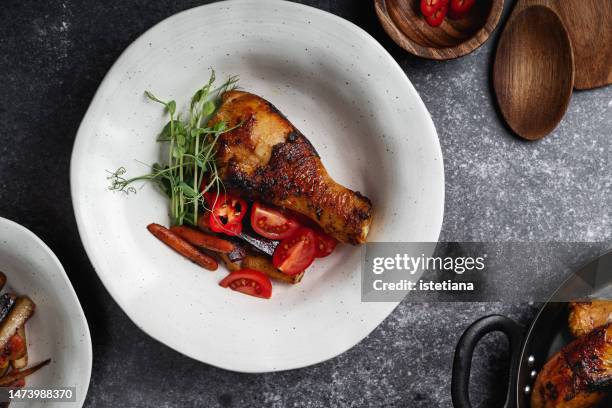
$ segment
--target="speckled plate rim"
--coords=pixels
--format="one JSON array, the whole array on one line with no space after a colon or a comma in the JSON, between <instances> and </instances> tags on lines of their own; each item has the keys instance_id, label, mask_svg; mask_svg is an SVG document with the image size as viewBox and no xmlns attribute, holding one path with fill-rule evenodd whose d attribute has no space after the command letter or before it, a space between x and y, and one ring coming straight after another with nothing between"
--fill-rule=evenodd
<instances>
[{"instance_id":1,"label":"speckled plate rim","mask_svg":"<svg viewBox=\"0 0 612 408\"><path fill-rule=\"evenodd\" d=\"M84 405L90 384L93 361L93 354L91 337L87 320L79 300L73 287L61 263L53 251L35 234L27 228L7 218L0 217L0 226L9 230L18 231L23 234L53 262L53 266L48 266L57 270L58 274L61 278L65 289L62 294L69 296L70 302L77 306L76 314L78 317L77 325L81 327L82 333L85 337L85 341L80 344L86 345L84 350L86 358L76 364L83 364L85 368L86 377L81 378L81 384L77 384L83 387L84 393L78 392L76 396L76 401L69 403L72 406L77 406L81 407ZM10 275L7 275L8 286L11 282ZM43 272L39 269L38 272Z\"/></svg>"},{"instance_id":2,"label":"speckled plate rim","mask_svg":"<svg viewBox=\"0 0 612 408\"><path fill-rule=\"evenodd\" d=\"M293 8L295 13L306 11L315 17L329 20L330 24L341 25L366 43L380 52L384 59L381 63L387 65L397 72L398 76L405 80L405 84L409 89L410 97L414 99L420 114L425 118L427 131L435 136L432 141L436 159L435 172L439 185L436 194L439 199L430 210L432 228L424 242L437 241L441 230L445 204L445 187L443 157L437 133L429 112L405 73L389 53L373 37L360 27L338 16L316 8L283 0L258 0L258 4L278 7L282 6ZM379 310L384 310L379 320L364 325L362 336L347 344L308 362L284 366L272 369L259 369L245 368L234 362L230 363L221 359L204 359L194 353L186 351L180 344L169 338L161 339L141 324L132 312L119 302L117 302L126 315L144 332L169 347L193 359L227 370L248 373L262 373L274 371L282 371L301 368L324 362L349 350L365 338L390 315L400 302L392 302L378 303ZM95 249L87 238L88 234L78 201L79 187L76 182L77 163L79 162L80 143L79 134L83 133L83 127L87 125L91 107L90 106L79 128L73 149L71 161L71 195L79 233L83 244L95 270L108 291L116 301L117 297L108 282L109 277L99 272L97 256ZM253 0L225 0L188 9L175 14L161 21L149 29L128 46L106 75L93 98L91 105L110 87L109 79L115 72L120 61L134 49L144 44L144 38L158 27L191 12L213 6L230 5L253 2Z\"/></svg>"}]
</instances>

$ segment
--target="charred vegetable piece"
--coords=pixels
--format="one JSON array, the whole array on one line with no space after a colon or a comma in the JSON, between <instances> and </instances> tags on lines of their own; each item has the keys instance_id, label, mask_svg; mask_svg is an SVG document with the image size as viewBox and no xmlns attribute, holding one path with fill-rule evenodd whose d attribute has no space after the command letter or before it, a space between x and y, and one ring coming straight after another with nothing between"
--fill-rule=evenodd
<instances>
[{"instance_id":1,"label":"charred vegetable piece","mask_svg":"<svg viewBox=\"0 0 612 408\"><path fill-rule=\"evenodd\" d=\"M11 294L4 294L0 296L0 324L8 314L14 305L16 297L15 295Z\"/></svg>"},{"instance_id":2,"label":"charred vegetable piece","mask_svg":"<svg viewBox=\"0 0 612 408\"><path fill-rule=\"evenodd\" d=\"M275 241L259 236L255 234L251 234L249 231L245 231L238 236L251 245L256 249L268 255L272 256L279 242Z\"/></svg>"},{"instance_id":3,"label":"charred vegetable piece","mask_svg":"<svg viewBox=\"0 0 612 408\"><path fill-rule=\"evenodd\" d=\"M166 228L158 224L152 223L147 226L147 229L157 238L173 249L193 262L206 269L213 271L217 269L218 265L217 261L210 256L199 251L193 246Z\"/></svg>"},{"instance_id":4,"label":"charred vegetable piece","mask_svg":"<svg viewBox=\"0 0 612 408\"><path fill-rule=\"evenodd\" d=\"M16 299L15 304L6 317L0 324L0 348L4 348L20 327L24 325L34 312L35 308L35 305L29 297L25 296L21 296Z\"/></svg>"},{"instance_id":5,"label":"charred vegetable piece","mask_svg":"<svg viewBox=\"0 0 612 408\"><path fill-rule=\"evenodd\" d=\"M0 352L0 359L8 361L15 360L23 357L25 350L25 341L18 333L19 329L13 336L12 336L4 347Z\"/></svg>"},{"instance_id":6,"label":"charred vegetable piece","mask_svg":"<svg viewBox=\"0 0 612 408\"><path fill-rule=\"evenodd\" d=\"M0 378L0 387L4 387L9 386L20 380L25 378L30 375L34 373L51 362L51 358L44 361L24 370L20 371L14 371L4 377Z\"/></svg>"},{"instance_id":7,"label":"charred vegetable piece","mask_svg":"<svg viewBox=\"0 0 612 408\"><path fill-rule=\"evenodd\" d=\"M17 331L17 333L23 340L23 353L21 357L11 361L11 366L15 369L22 369L28 366L28 362L27 339L26 333L25 326L21 326Z\"/></svg>"},{"instance_id":8,"label":"charred vegetable piece","mask_svg":"<svg viewBox=\"0 0 612 408\"><path fill-rule=\"evenodd\" d=\"M223 261L225 265L230 272L234 272L240 270L241 266L239 262L233 261L229 258L228 254L218 254L219 258Z\"/></svg>"},{"instance_id":9,"label":"charred vegetable piece","mask_svg":"<svg viewBox=\"0 0 612 408\"><path fill-rule=\"evenodd\" d=\"M272 279L292 284L300 282L304 274L304 272L294 275L288 275L281 272L281 271L274 267L271 260L268 256L259 254L249 254L244 259L242 263L243 267L260 271L266 274Z\"/></svg>"}]
</instances>

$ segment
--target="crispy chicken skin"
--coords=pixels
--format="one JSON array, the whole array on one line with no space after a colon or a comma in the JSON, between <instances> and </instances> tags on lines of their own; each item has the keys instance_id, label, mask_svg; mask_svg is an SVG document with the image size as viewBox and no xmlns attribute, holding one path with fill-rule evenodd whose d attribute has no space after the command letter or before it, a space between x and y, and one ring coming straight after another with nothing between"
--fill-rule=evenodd
<instances>
[{"instance_id":1,"label":"crispy chicken skin","mask_svg":"<svg viewBox=\"0 0 612 408\"><path fill-rule=\"evenodd\" d=\"M216 158L219 174L227 191L251 200L259 200L301 213L314 221L327 233L341 242L356 244L365 243L372 217L372 206L370 200L361 194L339 185L328 174L313 146L272 104L260 97L250 93L233 90L222 94L222 103L209 125L225 120L229 127L241 126L220 136Z\"/></svg>"},{"instance_id":2,"label":"crispy chicken skin","mask_svg":"<svg viewBox=\"0 0 612 408\"><path fill-rule=\"evenodd\" d=\"M612 322L612 301L608 300L594 300L587 302L572 302L569 306L570 311L569 320L569 327L571 332L575 337L579 337L590 332L595 328L603 325Z\"/></svg>"},{"instance_id":3,"label":"crispy chicken skin","mask_svg":"<svg viewBox=\"0 0 612 408\"><path fill-rule=\"evenodd\" d=\"M548 361L540 372L536 380L531 400L531 408L583 408L596 407L605 397L604 391L612 386L612 324L607 324L596 329L570 343Z\"/></svg>"}]
</instances>

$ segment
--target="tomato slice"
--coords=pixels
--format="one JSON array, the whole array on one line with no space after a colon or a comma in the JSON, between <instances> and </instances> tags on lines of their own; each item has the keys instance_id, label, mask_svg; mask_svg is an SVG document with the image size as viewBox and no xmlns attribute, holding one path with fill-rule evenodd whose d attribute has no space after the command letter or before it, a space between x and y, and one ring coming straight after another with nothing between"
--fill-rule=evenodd
<instances>
[{"instance_id":1,"label":"tomato slice","mask_svg":"<svg viewBox=\"0 0 612 408\"><path fill-rule=\"evenodd\" d=\"M274 240L281 240L292 235L300 226L296 221L288 217L280 211L263 205L261 203L255 202L251 209L251 227L261 236Z\"/></svg>"},{"instance_id":2,"label":"tomato slice","mask_svg":"<svg viewBox=\"0 0 612 408\"><path fill-rule=\"evenodd\" d=\"M420 9L423 15L426 16L432 16L435 12L437 10L441 7L445 5L448 5L449 0L421 0L420 5Z\"/></svg>"},{"instance_id":3,"label":"tomato slice","mask_svg":"<svg viewBox=\"0 0 612 408\"><path fill-rule=\"evenodd\" d=\"M476 0L450 0L450 7L451 15L455 18L461 16L465 16L474 5Z\"/></svg>"},{"instance_id":4,"label":"tomato slice","mask_svg":"<svg viewBox=\"0 0 612 408\"><path fill-rule=\"evenodd\" d=\"M295 275L305 270L314 260L316 249L316 238L313 231L305 227L301 227L291 236L282 240L276 248L273 254L273 265L287 275Z\"/></svg>"},{"instance_id":5,"label":"tomato slice","mask_svg":"<svg viewBox=\"0 0 612 408\"><path fill-rule=\"evenodd\" d=\"M215 232L223 233L227 235L234 236L239 235L242 231L242 220L246 214L248 206L245 200L231 196L227 194L220 194L215 196L211 195L207 199L212 207L209 221L211 230Z\"/></svg>"},{"instance_id":6,"label":"tomato slice","mask_svg":"<svg viewBox=\"0 0 612 408\"><path fill-rule=\"evenodd\" d=\"M441 25L448 11L448 5L445 5L440 7L436 10L434 12L431 16L425 16L425 19L428 24L433 27L436 27Z\"/></svg>"},{"instance_id":7,"label":"tomato slice","mask_svg":"<svg viewBox=\"0 0 612 408\"><path fill-rule=\"evenodd\" d=\"M219 284L225 288L229 287L233 290L252 296L268 299L271 297L272 291L272 285L268 276L259 271L245 268L231 273L222 280Z\"/></svg>"},{"instance_id":8,"label":"tomato slice","mask_svg":"<svg viewBox=\"0 0 612 408\"><path fill-rule=\"evenodd\" d=\"M322 258L327 256L331 254L337 246L338 242L336 239L328 235L320 230L313 230L316 238L315 251L315 258Z\"/></svg>"}]
</instances>

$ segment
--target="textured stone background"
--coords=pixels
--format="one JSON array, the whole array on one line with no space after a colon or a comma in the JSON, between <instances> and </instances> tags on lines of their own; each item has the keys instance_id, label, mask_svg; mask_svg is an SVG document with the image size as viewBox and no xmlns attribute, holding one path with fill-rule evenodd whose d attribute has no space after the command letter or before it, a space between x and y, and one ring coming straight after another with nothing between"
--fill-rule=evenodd
<instances>
[{"instance_id":1,"label":"textured stone background","mask_svg":"<svg viewBox=\"0 0 612 408\"><path fill-rule=\"evenodd\" d=\"M528 305L483 304L401 304L387 320L357 347L330 361L302 370L262 375L247 375L227 372L188 359L147 337L126 317L104 289L88 261L78 237L69 195L69 160L75 132L100 81L121 52L146 29L171 14L207 1L177 0L39 1L29 0L3 0L0 15L0 214L25 225L45 240L62 261L83 304L91 329L95 353L91 386L86 406L91 407L216 407L368 406L451 407L449 388L452 354L459 335L474 319L497 311L527 324L536 311ZM612 241L612 171L612 87L576 93L561 126L542 142L526 143L511 135L498 117L489 84L494 40L468 57L456 61L434 62L413 58L390 41L379 26L370 0L310 0L301 2L321 8L353 21L375 36L399 62L420 93L437 126L445 160L446 176L446 211L441 240ZM506 340L501 336L491 334L480 348L472 377L473 401L482 407L492 407L504 398Z\"/></svg>"}]
</instances>

